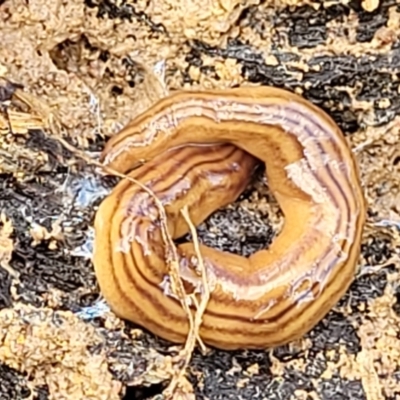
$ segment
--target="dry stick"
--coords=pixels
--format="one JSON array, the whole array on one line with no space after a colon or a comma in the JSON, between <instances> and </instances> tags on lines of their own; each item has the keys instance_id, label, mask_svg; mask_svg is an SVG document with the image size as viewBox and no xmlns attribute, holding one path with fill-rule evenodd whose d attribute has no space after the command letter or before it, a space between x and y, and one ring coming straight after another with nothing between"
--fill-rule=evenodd
<instances>
[{"instance_id":1,"label":"dry stick","mask_svg":"<svg viewBox=\"0 0 400 400\"><path fill-rule=\"evenodd\" d=\"M208 283L207 271L204 265L204 261L200 249L200 245L196 229L189 216L188 206L184 206L180 211L189 227L193 238L193 243L195 251L197 258L198 266L200 270L202 279L202 287L203 291L200 304L196 302L197 310L195 315L194 324L194 333L200 346L202 351L205 352L206 348L199 334L199 330L202 323L202 319L208 303L210 298L210 291Z\"/></svg>"},{"instance_id":2,"label":"dry stick","mask_svg":"<svg viewBox=\"0 0 400 400\"><path fill-rule=\"evenodd\" d=\"M180 211L189 227L193 238L194 247L198 262L198 266L201 272L203 293L202 291L201 301L196 310L193 327L189 332L185 345L181 355L184 359L184 364L177 374L174 377L164 392L167 399L172 397L173 394L183 378L190 361L193 351L197 341L204 351L205 347L199 335L199 330L202 323L202 319L210 297L210 292L208 284L206 269L204 265L204 261L201 255L198 237L196 229L190 218L188 210L188 206L184 206Z\"/></svg>"},{"instance_id":3,"label":"dry stick","mask_svg":"<svg viewBox=\"0 0 400 400\"><path fill-rule=\"evenodd\" d=\"M186 205L181 211L192 233L195 250L202 276L203 290L200 305L198 304L194 319L189 304L189 297L185 292L182 280L179 273L179 260L176 247L167 229L167 218L164 206L152 190L135 179L106 166L99 162L90 158L85 153L66 141L59 133L62 129L62 125L55 115L51 112L50 108L32 96L21 91L17 90L15 95L43 117L54 136L65 148L91 165L95 165L109 174L126 179L136 184L151 196L155 202L160 214L161 229L163 241L166 246L166 262L169 267L173 290L180 300L181 304L187 315L189 322L189 333L182 354L185 358L185 362L183 367L173 379L165 391L171 396L182 378L190 361L192 353L197 341L202 351L205 351L205 347L199 335L199 329L201 325L203 316L209 300L210 294L206 273L203 260L200 251L198 238L196 230L190 219Z\"/></svg>"}]
</instances>

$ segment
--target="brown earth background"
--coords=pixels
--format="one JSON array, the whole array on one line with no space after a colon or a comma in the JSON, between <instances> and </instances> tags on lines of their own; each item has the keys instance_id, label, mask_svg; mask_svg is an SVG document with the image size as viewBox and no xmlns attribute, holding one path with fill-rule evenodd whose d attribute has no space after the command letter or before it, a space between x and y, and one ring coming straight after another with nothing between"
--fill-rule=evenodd
<instances>
[{"instance_id":1,"label":"brown earth background","mask_svg":"<svg viewBox=\"0 0 400 400\"><path fill-rule=\"evenodd\" d=\"M61 144L60 137L92 158L97 158L107 138L151 104L157 94L151 83L159 79L168 91L189 88L222 88L247 84L271 85L296 91L329 113L348 137L359 163L368 206L368 220L363 240L359 272L348 293L319 325L298 342L268 351L225 352L212 349L205 355L194 352L187 374L187 390L180 399L357 400L400 400L400 140L400 1L374 1L146 0L129 1L109 0L0 0L0 399L159 399L170 377L177 348L116 317L99 302L99 292L90 258L93 218L98 204L116 180L99 178L88 163ZM283 222L276 205L259 178L234 204L219 211L199 228L200 239L211 246L241 254L249 254L271 242Z\"/></svg>"}]
</instances>

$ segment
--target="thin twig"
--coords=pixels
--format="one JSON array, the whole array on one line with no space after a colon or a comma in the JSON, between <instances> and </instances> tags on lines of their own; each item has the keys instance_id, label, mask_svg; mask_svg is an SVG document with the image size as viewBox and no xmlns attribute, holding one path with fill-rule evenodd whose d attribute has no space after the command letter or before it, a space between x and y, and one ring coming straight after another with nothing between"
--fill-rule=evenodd
<instances>
[{"instance_id":1,"label":"thin twig","mask_svg":"<svg viewBox=\"0 0 400 400\"><path fill-rule=\"evenodd\" d=\"M182 351L180 356L184 361L183 365L173 378L164 393L167 399L172 398L176 390L181 386L181 382L184 381L186 371L191 359L196 343L197 342L204 352L205 347L200 337L199 331L202 323L204 313L210 298L210 291L207 276L207 271L205 267L203 258L201 254L199 241L195 227L190 218L187 206L184 206L180 211L189 227L193 238L193 242L198 264L202 279L202 287L201 300L196 311L193 325L190 330L183 350Z\"/></svg>"}]
</instances>

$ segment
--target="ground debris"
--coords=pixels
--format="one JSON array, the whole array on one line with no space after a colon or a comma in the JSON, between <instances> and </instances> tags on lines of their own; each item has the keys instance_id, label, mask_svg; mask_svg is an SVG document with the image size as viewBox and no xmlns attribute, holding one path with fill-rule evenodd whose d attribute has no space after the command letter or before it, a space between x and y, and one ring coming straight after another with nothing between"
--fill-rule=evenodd
<instances>
[{"instance_id":1,"label":"ground debris","mask_svg":"<svg viewBox=\"0 0 400 400\"><path fill-rule=\"evenodd\" d=\"M36 386L48 385L50 399L102 399L106 400L119 399L121 385L113 379L108 369L104 352L97 354L91 354L87 347L97 345L101 340L93 328L81 321L70 312L54 311L50 309L37 309L33 307L15 303L13 309L4 309L0 311L0 361L11 368L27 374L33 391Z\"/></svg>"}]
</instances>

